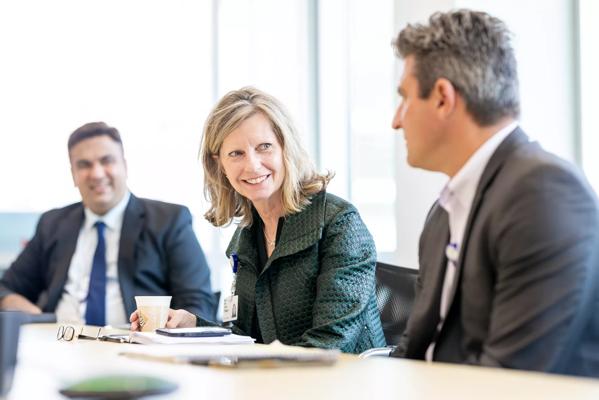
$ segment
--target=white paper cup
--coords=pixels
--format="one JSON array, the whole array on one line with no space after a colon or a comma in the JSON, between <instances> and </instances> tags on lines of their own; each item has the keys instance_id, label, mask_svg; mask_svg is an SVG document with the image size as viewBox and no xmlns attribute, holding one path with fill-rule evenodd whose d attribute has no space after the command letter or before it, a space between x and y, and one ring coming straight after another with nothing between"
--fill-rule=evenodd
<instances>
[{"instance_id":1,"label":"white paper cup","mask_svg":"<svg viewBox=\"0 0 599 400\"><path fill-rule=\"evenodd\" d=\"M164 328L166 325L171 300L172 296L135 296L135 297L139 319L140 328L142 332L152 332L159 328Z\"/></svg>"}]
</instances>

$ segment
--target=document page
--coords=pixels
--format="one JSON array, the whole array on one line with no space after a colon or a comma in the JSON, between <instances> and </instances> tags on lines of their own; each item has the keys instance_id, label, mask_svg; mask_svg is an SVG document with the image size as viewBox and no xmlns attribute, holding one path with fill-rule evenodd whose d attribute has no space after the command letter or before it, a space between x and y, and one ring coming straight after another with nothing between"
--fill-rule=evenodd
<instances>
[{"instance_id":1,"label":"document page","mask_svg":"<svg viewBox=\"0 0 599 400\"><path fill-rule=\"evenodd\" d=\"M255 340L248 336L243 336L232 334L222 336L206 337L172 337L161 335L151 332L131 332L130 337L131 343L150 344L230 344L253 344Z\"/></svg>"}]
</instances>

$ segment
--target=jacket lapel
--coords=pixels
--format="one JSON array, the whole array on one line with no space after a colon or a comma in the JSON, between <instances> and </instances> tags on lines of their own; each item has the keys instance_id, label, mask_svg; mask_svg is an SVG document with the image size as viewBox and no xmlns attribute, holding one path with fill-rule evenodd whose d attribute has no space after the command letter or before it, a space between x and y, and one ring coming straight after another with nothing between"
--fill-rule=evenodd
<instances>
[{"instance_id":1,"label":"jacket lapel","mask_svg":"<svg viewBox=\"0 0 599 400\"><path fill-rule=\"evenodd\" d=\"M270 267L275 260L301 251L311 246L321 239L324 225L326 206L326 199L325 192L322 192L312 198L311 203L304 211L293 214L285 218L281 233L276 247L262 270L261 275ZM238 254L240 263L252 267L256 271L257 252L255 246L254 240L251 233L251 227L244 227L236 231L226 251L226 256L229 257L234 253Z\"/></svg>"},{"instance_id":2,"label":"jacket lapel","mask_svg":"<svg viewBox=\"0 0 599 400\"><path fill-rule=\"evenodd\" d=\"M48 287L47 300L41 299L39 305L43 310L54 310L61 296L65 286L72 257L75 251L79 233L84 219L83 207L80 202L79 206L69 211L69 212L57 228L54 245L56 249L48 267L51 278ZM41 303L47 302L46 305Z\"/></svg>"},{"instance_id":3,"label":"jacket lapel","mask_svg":"<svg viewBox=\"0 0 599 400\"><path fill-rule=\"evenodd\" d=\"M424 354L428 346L434 338L439 320L440 301L447 262L445 251L446 246L449 242L449 233L448 214L437 202L433 206L428 216L421 236L419 256L420 260L420 280L423 285L417 293L407 329L409 340L406 350L406 358L420 358L419 354Z\"/></svg>"},{"instance_id":4,"label":"jacket lapel","mask_svg":"<svg viewBox=\"0 0 599 400\"><path fill-rule=\"evenodd\" d=\"M258 257L257 251L252 233L252 227L240 227L235 232L227 248L226 253L228 259L233 253L238 256L240 265L251 269L255 272L257 271L256 264Z\"/></svg>"},{"instance_id":5,"label":"jacket lapel","mask_svg":"<svg viewBox=\"0 0 599 400\"><path fill-rule=\"evenodd\" d=\"M324 191L311 198L311 204L304 210L286 217L282 229L279 241L272 254L268 260L262 273L268 269L273 262L280 258L297 253L313 245L322 238L325 218L326 206L326 196Z\"/></svg>"},{"instance_id":6,"label":"jacket lapel","mask_svg":"<svg viewBox=\"0 0 599 400\"><path fill-rule=\"evenodd\" d=\"M449 311L452 308L455 295L461 280L463 264L470 240L470 234L472 227L483 201L484 195L493 182L497 174L501 169L505 161L513 151L521 145L529 142L528 136L518 127L511 133L506 138L498 147L490 159L480 179L468 218L462 241L462 248L459 255L458 266L451 289Z\"/></svg>"},{"instance_id":7,"label":"jacket lapel","mask_svg":"<svg viewBox=\"0 0 599 400\"><path fill-rule=\"evenodd\" d=\"M436 329L438 322L443 283L448 260L445 253L450 238L449 227L449 217L446 211L441 207L439 203L436 203L435 208L430 220L430 233L433 237L428 239L438 247L431 252L427 252L421 256L427 261L427 274L434 276L433 285L431 291L434 295L430 305L434 311L434 320L431 325Z\"/></svg>"},{"instance_id":8,"label":"jacket lapel","mask_svg":"<svg viewBox=\"0 0 599 400\"><path fill-rule=\"evenodd\" d=\"M132 194L124 213L119 246L118 265L118 276L121 292L127 313L128 314L132 313L136 308L134 298L135 291L134 284L135 268L136 270L135 254L136 244L142 230L144 222L145 210L142 202Z\"/></svg>"},{"instance_id":9,"label":"jacket lapel","mask_svg":"<svg viewBox=\"0 0 599 400\"><path fill-rule=\"evenodd\" d=\"M263 281L266 278L265 273L275 261L283 257L298 253L303 250L315 244L321 239L324 225L326 204L326 199L325 192L322 192L311 199L311 204L304 210L286 217L278 243L263 269L258 279ZM274 310L270 290L270 285L263 285L263 289L257 285L257 305L259 296L262 300L260 326L263 337L265 343L269 343L275 340L277 330L275 324Z\"/></svg>"},{"instance_id":10,"label":"jacket lapel","mask_svg":"<svg viewBox=\"0 0 599 400\"><path fill-rule=\"evenodd\" d=\"M259 316L261 334L265 343L272 342L275 338L276 328L268 276L264 274L276 260L297 253L315 244L322 236L326 206L326 197L324 191L312 198L310 204L301 212L286 217L277 245L257 278L256 287L256 305ZM254 239L251 227L245 227L236 230L226 252L228 258L235 252L239 258L240 268L246 268L253 269L253 273L256 274L256 264L258 257Z\"/></svg>"}]
</instances>

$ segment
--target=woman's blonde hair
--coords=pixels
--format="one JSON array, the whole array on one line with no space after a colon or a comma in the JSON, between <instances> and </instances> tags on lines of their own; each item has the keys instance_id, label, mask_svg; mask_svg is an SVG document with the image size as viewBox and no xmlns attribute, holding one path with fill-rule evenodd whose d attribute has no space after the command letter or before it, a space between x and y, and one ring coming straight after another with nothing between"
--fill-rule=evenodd
<instances>
[{"instance_id":1,"label":"woman's blonde hair","mask_svg":"<svg viewBox=\"0 0 599 400\"><path fill-rule=\"evenodd\" d=\"M200 152L200 156L204 169L204 193L211 206L205 214L206 219L215 226L227 225L236 217L241 217L242 226L252 225L252 206L250 201L236 192L229 182L221 166L219 152L225 138L245 121L257 113L264 115L268 120L282 148L283 158L286 173L283 180L281 194L284 214L288 215L300 211L308 204L311 196L325 189L333 174L329 172L325 174L319 174L301 143L297 130L284 106L275 98L253 87L245 87L226 94L218 103L209 115L205 124Z\"/></svg>"}]
</instances>

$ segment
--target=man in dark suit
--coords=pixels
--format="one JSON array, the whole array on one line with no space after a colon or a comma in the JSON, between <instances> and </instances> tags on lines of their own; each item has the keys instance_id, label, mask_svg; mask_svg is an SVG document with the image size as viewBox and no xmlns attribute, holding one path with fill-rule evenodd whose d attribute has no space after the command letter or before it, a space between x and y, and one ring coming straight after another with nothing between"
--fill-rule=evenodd
<instances>
[{"instance_id":1,"label":"man in dark suit","mask_svg":"<svg viewBox=\"0 0 599 400\"><path fill-rule=\"evenodd\" d=\"M405 334L392 355L400 357L591 376L599 376L599 214L596 196L582 175L570 164L545 151L518 127L519 101L516 63L507 28L501 21L484 13L460 10L434 14L426 25L408 25L399 35L394 45L397 53L405 62L398 91L402 98L393 122L393 127L404 131L409 165L446 174L449 180L427 218L420 240L420 273L416 298Z\"/></svg>"},{"instance_id":2,"label":"man in dark suit","mask_svg":"<svg viewBox=\"0 0 599 400\"><path fill-rule=\"evenodd\" d=\"M85 124L72 133L67 143L73 180L81 195L82 202L46 212L41 216L34 237L0 280L0 308L15 309L31 313L56 312L57 320L96 325L120 325L128 322L128 317L136 308L134 295L172 295L171 307L193 310L207 318L212 318L215 305L210 283L210 272L203 253L192 229L191 216L187 208L178 205L138 198L130 193L126 185L127 169L121 138L118 131L102 122Z\"/></svg>"}]
</instances>

